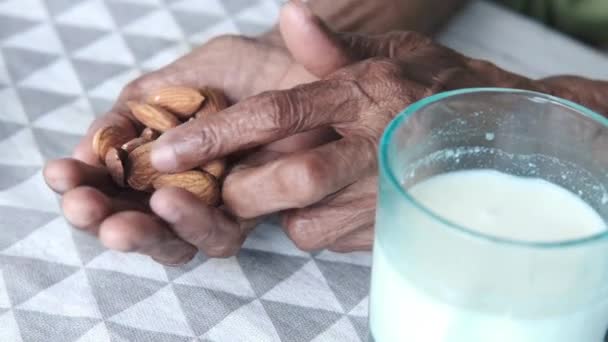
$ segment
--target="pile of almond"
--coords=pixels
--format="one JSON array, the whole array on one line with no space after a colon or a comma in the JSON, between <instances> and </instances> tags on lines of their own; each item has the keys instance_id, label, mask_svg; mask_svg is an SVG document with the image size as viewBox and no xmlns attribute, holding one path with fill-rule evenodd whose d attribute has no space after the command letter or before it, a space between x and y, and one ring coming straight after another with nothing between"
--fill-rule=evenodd
<instances>
[{"instance_id":1,"label":"pile of almond","mask_svg":"<svg viewBox=\"0 0 608 342\"><path fill-rule=\"evenodd\" d=\"M134 117L144 126L139 137L132 139L119 126L107 126L97 131L93 139L93 149L107 168L115 183L121 187L128 187L135 190L148 192L169 186L182 188L191 192L208 205L217 206L220 201L220 183L224 174L226 165L224 160L216 160L208 163L196 169L180 173L170 174L163 174L156 171L152 166L150 160L151 143L166 131L194 118L200 118L217 113L227 107L227 101L225 95L220 91L209 88L199 90L186 87L168 87L157 90L140 102L131 101L127 104Z\"/></svg>"}]
</instances>

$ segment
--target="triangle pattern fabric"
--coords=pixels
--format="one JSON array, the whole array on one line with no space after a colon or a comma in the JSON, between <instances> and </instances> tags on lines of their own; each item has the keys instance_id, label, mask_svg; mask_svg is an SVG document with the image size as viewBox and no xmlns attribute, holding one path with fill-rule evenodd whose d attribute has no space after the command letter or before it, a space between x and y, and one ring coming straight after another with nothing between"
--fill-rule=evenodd
<instances>
[{"instance_id":1,"label":"triangle pattern fabric","mask_svg":"<svg viewBox=\"0 0 608 342\"><path fill-rule=\"evenodd\" d=\"M2 270L0 268L0 308L10 308L12 307L6 286L4 280L4 278Z\"/></svg>"},{"instance_id":2,"label":"triangle pattern fabric","mask_svg":"<svg viewBox=\"0 0 608 342\"><path fill-rule=\"evenodd\" d=\"M181 309L179 301L173 291L170 284L157 292L109 319L110 321L134 328L182 336L195 336L187 321Z\"/></svg>"},{"instance_id":3,"label":"triangle pattern fabric","mask_svg":"<svg viewBox=\"0 0 608 342\"><path fill-rule=\"evenodd\" d=\"M24 128L8 138L4 140L0 140L0 153L3 157L3 161L9 165L18 166L41 166L43 163L43 159L37 147L37 145L31 130L28 128Z\"/></svg>"},{"instance_id":4,"label":"triangle pattern fabric","mask_svg":"<svg viewBox=\"0 0 608 342\"><path fill-rule=\"evenodd\" d=\"M2 120L0 120L0 141L10 136L16 132L20 129L24 127L22 124L19 124Z\"/></svg>"},{"instance_id":5,"label":"triangle pattern fabric","mask_svg":"<svg viewBox=\"0 0 608 342\"><path fill-rule=\"evenodd\" d=\"M1 253L5 255L33 258L49 262L55 262L74 266L78 266L82 265L72 240L68 225L63 217L58 217L2 251Z\"/></svg>"},{"instance_id":6,"label":"triangle pattern fabric","mask_svg":"<svg viewBox=\"0 0 608 342\"><path fill-rule=\"evenodd\" d=\"M205 13L194 13L183 11L178 10L174 10L173 14L176 20L187 35L191 35L200 32L204 31L209 28L217 24L223 20L223 17L219 16L209 15Z\"/></svg>"},{"instance_id":7,"label":"triangle pattern fabric","mask_svg":"<svg viewBox=\"0 0 608 342\"><path fill-rule=\"evenodd\" d=\"M107 0L106 4L115 22L119 27L123 27L149 13L155 9L155 7L137 3L131 2L120 1L112 0Z\"/></svg>"},{"instance_id":8,"label":"triangle pattern fabric","mask_svg":"<svg viewBox=\"0 0 608 342\"><path fill-rule=\"evenodd\" d=\"M45 159L56 159L71 155L73 150L81 139L83 136L73 134L38 128L33 128L32 131L38 144L40 151Z\"/></svg>"},{"instance_id":9,"label":"triangle pattern fabric","mask_svg":"<svg viewBox=\"0 0 608 342\"><path fill-rule=\"evenodd\" d=\"M254 5L260 1L258 0L251 1L249 0L222 0L222 4L225 8L227 13L229 13L233 16L237 15L246 9Z\"/></svg>"},{"instance_id":10,"label":"triangle pattern fabric","mask_svg":"<svg viewBox=\"0 0 608 342\"><path fill-rule=\"evenodd\" d=\"M192 341L192 338L156 332L138 329L111 322L107 322L106 325L108 328L112 341L129 341L162 342L188 342Z\"/></svg>"},{"instance_id":11,"label":"triangle pattern fabric","mask_svg":"<svg viewBox=\"0 0 608 342\"><path fill-rule=\"evenodd\" d=\"M249 235L243 246L244 248L288 255L304 257L309 257L311 254L299 250L277 224L263 223L256 227L254 231Z\"/></svg>"},{"instance_id":12,"label":"triangle pattern fabric","mask_svg":"<svg viewBox=\"0 0 608 342\"><path fill-rule=\"evenodd\" d=\"M102 321L94 327L79 338L76 342L111 342L110 335L105 325Z\"/></svg>"},{"instance_id":13,"label":"triangle pattern fabric","mask_svg":"<svg viewBox=\"0 0 608 342\"><path fill-rule=\"evenodd\" d=\"M68 59L61 59L56 62L51 64L46 67L31 74L19 84L21 86L32 89L38 89L55 92L60 94L75 95L81 94L83 90L78 78L73 69ZM61 87L56 86L61 83Z\"/></svg>"},{"instance_id":14,"label":"triangle pattern fabric","mask_svg":"<svg viewBox=\"0 0 608 342\"><path fill-rule=\"evenodd\" d=\"M89 102L93 110L93 114L97 116L107 113L113 107L114 103L114 101L106 99L93 97L89 97Z\"/></svg>"},{"instance_id":15,"label":"triangle pattern fabric","mask_svg":"<svg viewBox=\"0 0 608 342\"><path fill-rule=\"evenodd\" d=\"M60 212L57 200L55 196L48 188L43 179L41 170L23 182L14 186L4 191L0 191L0 205L15 207L27 208L45 212L58 213Z\"/></svg>"},{"instance_id":16,"label":"triangle pattern fabric","mask_svg":"<svg viewBox=\"0 0 608 342\"><path fill-rule=\"evenodd\" d=\"M20 330L12 311L7 312L0 315L0 327L2 327L0 330L0 341L21 342L23 341L21 337Z\"/></svg>"},{"instance_id":17,"label":"triangle pattern fabric","mask_svg":"<svg viewBox=\"0 0 608 342\"><path fill-rule=\"evenodd\" d=\"M79 0L45 0L46 7L48 8L49 12L53 15L57 15L61 13L74 6L80 2Z\"/></svg>"},{"instance_id":18,"label":"triangle pattern fabric","mask_svg":"<svg viewBox=\"0 0 608 342\"><path fill-rule=\"evenodd\" d=\"M53 111L41 117L34 122L32 126L39 128L45 128L50 130L63 132L79 136L82 132L86 132L88 128L94 119L91 108L87 100L83 96L77 100ZM67 121L71 124L66 125Z\"/></svg>"},{"instance_id":19,"label":"triangle pattern fabric","mask_svg":"<svg viewBox=\"0 0 608 342\"><path fill-rule=\"evenodd\" d=\"M113 64L81 59L73 59L72 63L78 75L83 86L87 89L93 88L113 77L129 69L127 66L120 64Z\"/></svg>"},{"instance_id":20,"label":"triangle pattern fabric","mask_svg":"<svg viewBox=\"0 0 608 342\"><path fill-rule=\"evenodd\" d=\"M13 81L16 82L20 81L28 76L33 72L49 64L57 59L58 55L51 54L19 48L7 47L3 47L1 50L6 65Z\"/></svg>"},{"instance_id":21,"label":"triangle pattern fabric","mask_svg":"<svg viewBox=\"0 0 608 342\"><path fill-rule=\"evenodd\" d=\"M12 16L0 15L0 39L5 39L15 34L23 31L32 26L36 24L36 21L29 20L22 18L16 18Z\"/></svg>"},{"instance_id":22,"label":"triangle pattern fabric","mask_svg":"<svg viewBox=\"0 0 608 342\"><path fill-rule=\"evenodd\" d=\"M0 255L0 267L3 271L3 275L7 291L12 304L15 306L22 303L43 290L64 279L75 272L77 268L70 266L49 262L46 262L34 259L8 256Z\"/></svg>"},{"instance_id":23,"label":"triangle pattern fabric","mask_svg":"<svg viewBox=\"0 0 608 342\"><path fill-rule=\"evenodd\" d=\"M55 315L71 317L84 317L101 319L101 314L97 308L96 300L90 287L84 270L81 270L76 273L44 290L40 292L30 299L17 307L20 309L39 312Z\"/></svg>"},{"instance_id":24,"label":"triangle pattern fabric","mask_svg":"<svg viewBox=\"0 0 608 342\"><path fill-rule=\"evenodd\" d=\"M46 16L45 6L42 4L41 0L5 0L2 2L0 2L0 14L3 14L14 17L26 18L34 20L44 20Z\"/></svg>"},{"instance_id":25,"label":"triangle pattern fabric","mask_svg":"<svg viewBox=\"0 0 608 342\"><path fill-rule=\"evenodd\" d=\"M302 267L307 262L308 258L281 255L267 252L258 251L243 249L237 257L240 266L250 282L252 287L258 296L262 296L269 290L282 281L286 279Z\"/></svg>"},{"instance_id":26,"label":"triangle pattern fabric","mask_svg":"<svg viewBox=\"0 0 608 342\"><path fill-rule=\"evenodd\" d=\"M255 297L255 294L235 257L225 259L210 259L205 262L193 270L187 273L174 281L177 284L183 284L228 292L236 295L248 297Z\"/></svg>"},{"instance_id":27,"label":"triangle pattern fabric","mask_svg":"<svg viewBox=\"0 0 608 342\"><path fill-rule=\"evenodd\" d=\"M138 61L149 59L164 49L176 43L175 41L161 38L149 37L137 35L130 35L126 34L124 38L133 54Z\"/></svg>"},{"instance_id":28,"label":"triangle pattern fabric","mask_svg":"<svg viewBox=\"0 0 608 342\"><path fill-rule=\"evenodd\" d=\"M204 335L208 339L215 341L281 341L274 327L263 306L259 300L255 300L233 312Z\"/></svg>"},{"instance_id":29,"label":"triangle pattern fabric","mask_svg":"<svg viewBox=\"0 0 608 342\"><path fill-rule=\"evenodd\" d=\"M28 120L18 95L16 91L12 88L8 88L0 90L0 103L2 103L2 106L0 106L0 118L7 121L25 124L27 124ZM0 78L2 75L2 56L0 56Z\"/></svg>"},{"instance_id":30,"label":"triangle pattern fabric","mask_svg":"<svg viewBox=\"0 0 608 342\"><path fill-rule=\"evenodd\" d=\"M367 295L363 300L352 309L349 313L349 315L353 316L364 317L368 317L369 302L369 298Z\"/></svg>"},{"instance_id":31,"label":"triangle pattern fabric","mask_svg":"<svg viewBox=\"0 0 608 342\"><path fill-rule=\"evenodd\" d=\"M58 23L55 27L62 42L64 47L69 53L85 47L109 33L108 31L99 29L78 26L67 24L62 24Z\"/></svg>"},{"instance_id":32,"label":"triangle pattern fabric","mask_svg":"<svg viewBox=\"0 0 608 342\"><path fill-rule=\"evenodd\" d=\"M350 316L349 318L358 335L362 341L366 341L367 340L369 336L368 319L365 317L354 317Z\"/></svg>"},{"instance_id":33,"label":"triangle pattern fabric","mask_svg":"<svg viewBox=\"0 0 608 342\"><path fill-rule=\"evenodd\" d=\"M193 270L203 263L208 260L202 253L197 253L194 258L187 263L188 264L182 265L177 267L165 266L165 270L167 274L168 279L172 281Z\"/></svg>"},{"instance_id":34,"label":"triangle pattern fabric","mask_svg":"<svg viewBox=\"0 0 608 342\"><path fill-rule=\"evenodd\" d=\"M300 341L310 341L324 331L342 317L341 314L325 310L302 307L284 303L262 300L265 309L279 335L281 340Z\"/></svg>"},{"instance_id":35,"label":"triangle pattern fabric","mask_svg":"<svg viewBox=\"0 0 608 342\"><path fill-rule=\"evenodd\" d=\"M169 281L163 266L155 262L147 256L134 253L124 253L108 250L85 265L90 269L98 269L110 271L119 272L133 276L160 281Z\"/></svg>"},{"instance_id":36,"label":"triangle pattern fabric","mask_svg":"<svg viewBox=\"0 0 608 342\"><path fill-rule=\"evenodd\" d=\"M342 309L335 296L325 281L315 262L311 260L298 271L266 293L262 298L268 300L307 307L322 309L330 311L341 312Z\"/></svg>"},{"instance_id":37,"label":"triangle pattern fabric","mask_svg":"<svg viewBox=\"0 0 608 342\"><path fill-rule=\"evenodd\" d=\"M162 10L156 10L124 27L124 32L130 34L134 34L174 40L179 40L183 39L183 35L182 30L170 13Z\"/></svg>"},{"instance_id":38,"label":"triangle pattern fabric","mask_svg":"<svg viewBox=\"0 0 608 342\"><path fill-rule=\"evenodd\" d=\"M106 251L106 247L102 246L97 238L87 233L77 229L71 229L72 238L83 264L87 264L96 257Z\"/></svg>"},{"instance_id":39,"label":"triangle pattern fabric","mask_svg":"<svg viewBox=\"0 0 608 342\"><path fill-rule=\"evenodd\" d=\"M98 77L103 77L104 80L124 70L125 66L130 66L135 63L135 59L131 53L120 33L112 33L79 50L75 51L72 55L77 58L75 67L79 67L79 74L85 73L83 79L87 79L88 73L94 72L93 70L83 69L82 66L92 66L86 62L94 63L104 70L100 70L98 74L93 73L92 75Z\"/></svg>"},{"instance_id":40,"label":"triangle pattern fabric","mask_svg":"<svg viewBox=\"0 0 608 342\"><path fill-rule=\"evenodd\" d=\"M234 295L229 293L184 285L174 284L173 287L175 293L181 302L182 308L190 325L198 337L202 335L234 311L252 301L252 299Z\"/></svg>"},{"instance_id":41,"label":"triangle pattern fabric","mask_svg":"<svg viewBox=\"0 0 608 342\"><path fill-rule=\"evenodd\" d=\"M342 306L346 312L350 311L366 297L369 292L370 278L370 268L356 265L342 263L338 263L320 260L316 260L316 263L330 287L336 295Z\"/></svg>"},{"instance_id":42,"label":"triangle pattern fabric","mask_svg":"<svg viewBox=\"0 0 608 342\"><path fill-rule=\"evenodd\" d=\"M222 4L222 0L207 0L204 2L197 0L178 0L171 3L170 8L175 10L179 10L183 12L193 12L210 14L215 15L222 17L226 17L227 13L223 5Z\"/></svg>"},{"instance_id":43,"label":"triangle pattern fabric","mask_svg":"<svg viewBox=\"0 0 608 342\"><path fill-rule=\"evenodd\" d=\"M62 106L76 99L77 96L60 94L43 90L21 87L17 89L17 91L22 104L28 117L31 121L34 121L45 114Z\"/></svg>"},{"instance_id":44,"label":"triangle pattern fabric","mask_svg":"<svg viewBox=\"0 0 608 342\"><path fill-rule=\"evenodd\" d=\"M30 166L12 166L0 164L0 173L3 177L0 181L0 191L2 191L12 187L20 183L29 178L39 170L39 168Z\"/></svg>"},{"instance_id":45,"label":"triangle pattern fabric","mask_svg":"<svg viewBox=\"0 0 608 342\"><path fill-rule=\"evenodd\" d=\"M78 4L72 6L66 11L56 17L56 20L61 23L70 24L78 26L102 29L111 30L115 27L115 25L111 16L107 10L103 1L101 0L81 0Z\"/></svg>"},{"instance_id":46,"label":"triangle pattern fabric","mask_svg":"<svg viewBox=\"0 0 608 342\"><path fill-rule=\"evenodd\" d=\"M344 316L324 332L314 338L313 342L338 341L350 341L354 342L359 341L368 341L366 340L360 340L358 333L347 316Z\"/></svg>"},{"instance_id":47,"label":"triangle pattern fabric","mask_svg":"<svg viewBox=\"0 0 608 342\"><path fill-rule=\"evenodd\" d=\"M52 315L44 313L21 310L18 309L13 311L16 320L19 325L22 336L24 341L64 341L69 342L74 341L97 324L99 320L81 317L69 317Z\"/></svg>"},{"instance_id":48,"label":"triangle pattern fabric","mask_svg":"<svg viewBox=\"0 0 608 342\"><path fill-rule=\"evenodd\" d=\"M0 206L0 231L4 232L0 236L0 250L4 249L20 240L41 226L46 224L58 216L54 214L21 208L17 208L10 206Z\"/></svg>"},{"instance_id":49,"label":"triangle pattern fabric","mask_svg":"<svg viewBox=\"0 0 608 342\"><path fill-rule=\"evenodd\" d=\"M22 33L15 35L5 42L5 46L16 47L29 50L33 50L53 54L62 54L62 45L53 28L52 24L45 22Z\"/></svg>"},{"instance_id":50,"label":"triangle pattern fabric","mask_svg":"<svg viewBox=\"0 0 608 342\"><path fill-rule=\"evenodd\" d=\"M150 296L161 288L167 283L127 275L122 273L100 270L86 269L87 277L91 286L93 294L96 298L99 309L104 317L111 317Z\"/></svg>"},{"instance_id":51,"label":"triangle pattern fabric","mask_svg":"<svg viewBox=\"0 0 608 342\"><path fill-rule=\"evenodd\" d=\"M320 260L324 260L338 262L353 264L363 266L371 267L372 263L372 252L362 252L340 253L333 252L326 250L322 250L319 254L315 256L315 259Z\"/></svg>"}]
</instances>

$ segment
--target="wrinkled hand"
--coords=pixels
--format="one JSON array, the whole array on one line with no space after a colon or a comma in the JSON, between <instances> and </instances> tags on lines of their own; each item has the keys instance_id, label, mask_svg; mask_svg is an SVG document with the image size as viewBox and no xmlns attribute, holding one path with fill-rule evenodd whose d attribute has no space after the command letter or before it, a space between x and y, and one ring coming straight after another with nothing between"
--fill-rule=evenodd
<instances>
[{"instance_id":1,"label":"wrinkled hand","mask_svg":"<svg viewBox=\"0 0 608 342\"><path fill-rule=\"evenodd\" d=\"M107 247L124 251L137 251L151 256L161 262L169 264L180 264L190 259L199 248L209 255L218 256L234 253L232 239L244 240L244 233L252 225L234 221L228 214L203 206L187 192L179 189L167 189L156 193L149 204L150 197L144 194L117 188L99 162L91 147L92 136L98 128L109 125L122 126L135 137L138 127L125 106L128 100L140 99L153 89L170 85L181 85L199 88L210 86L224 90L233 102L265 90L290 88L295 85L319 79L296 63L277 32L256 39L237 36L224 36L216 38L166 67L141 77L125 87L112 110L94 122L74 153L74 158L50 161L45 168L45 179L52 189L63 195L62 204L65 216L71 224L98 236ZM309 148L335 139L335 133L329 129L322 129L293 136L266 146L247 156L246 163L260 163L297 150ZM314 36L307 35L302 38L302 31L288 30L285 34L292 39L306 45L309 54L325 49L322 42L318 45ZM316 70L335 69L342 62L329 58L316 62ZM290 26L306 28L297 23L298 18L287 11L283 15L285 21L296 21ZM189 218L187 223L168 224L177 221L176 215ZM177 205L185 211L171 212L173 205ZM305 53L302 57L310 59Z\"/></svg>"},{"instance_id":2,"label":"wrinkled hand","mask_svg":"<svg viewBox=\"0 0 608 342\"><path fill-rule=\"evenodd\" d=\"M441 91L469 87L503 87L533 90L567 97L604 113L608 112L607 84L568 77L534 81L502 70L490 63L468 58L413 32L400 32L374 37L334 35L327 38L334 43L334 52L341 54L343 60L362 60L327 76L323 80L282 91L271 91L245 100L214 117L190 122L163 135L154 145L152 159L154 166L163 171L185 170L202 162L243 150L271 143L292 135L329 126L342 136L339 140L282 157L261 165L239 168L230 174L224 182L223 196L226 206L239 217L250 218L277 212L283 212L285 230L298 247L305 250L327 248L338 251L349 251L370 248L373 240L374 211L376 200L376 154L378 142L384 129L397 113L413 102ZM234 239L227 250L236 251L240 240ZM185 219L185 214L175 216L175 223Z\"/></svg>"}]
</instances>

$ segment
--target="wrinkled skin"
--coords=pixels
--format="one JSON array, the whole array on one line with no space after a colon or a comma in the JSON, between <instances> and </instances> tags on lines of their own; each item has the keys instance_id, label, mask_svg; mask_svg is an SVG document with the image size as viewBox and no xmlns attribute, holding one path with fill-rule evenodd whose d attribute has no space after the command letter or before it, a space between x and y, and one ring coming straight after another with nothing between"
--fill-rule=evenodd
<instances>
[{"instance_id":1,"label":"wrinkled skin","mask_svg":"<svg viewBox=\"0 0 608 342\"><path fill-rule=\"evenodd\" d=\"M240 158L226 179L223 187L224 209L206 208L190 194L178 189L162 189L152 196L148 207L124 194L113 198L107 175L99 169L73 160L56 161L47 166L45 174L50 187L63 194L64 213L72 224L97 234L107 247L125 251L138 251L166 264L178 264L188 261L198 249L210 256L224 257L237 253L251 227L250 221L271 213L282 213L285 231L299 248L306 250L325 248L337 251L363 250L371 248L376 197L376 149L381 133L396 113L413 102L440 91L465 87L494 86L537 90L570 98L604 113L608 110L606 83L566 77L535 81L506 72L491 64L467 58L414 33L402 32L372 37L333 34L308 13L300 8L300 23L289 27L305 27L300 34L282 26L286 44L291 56L284 49L263 47L261 54L277 51L276 59L285 61L284 67L273 66L267 77L257 77L265 65L231 65L219 72L239 47L231 44L229 54L216 59L217 80L205 68L214 63L210 56L220 53L217 47L206 52L205 47L162 71L151 75L129 87L119 101L115 111L93 127L109 122L131 125L128 117L121 112L121 105L127 98L137 98L151 88L171 83L195 86L208 85L224 87L235 101L264 90L287 88L296 84L307 83L288 90L267 92L245 99L215 117L193 121L166 133L154 145L152 160L157 169L169 172L185 170L221 156L238 154ZM85 139L75 154L80 159L90 162L89 139ZM323 63L311 49L308 37L323 48ZM234 84L234 67L240 70ZM247 57L255 56L256 49L252 48Z\"/></svg>"}]
</instances>

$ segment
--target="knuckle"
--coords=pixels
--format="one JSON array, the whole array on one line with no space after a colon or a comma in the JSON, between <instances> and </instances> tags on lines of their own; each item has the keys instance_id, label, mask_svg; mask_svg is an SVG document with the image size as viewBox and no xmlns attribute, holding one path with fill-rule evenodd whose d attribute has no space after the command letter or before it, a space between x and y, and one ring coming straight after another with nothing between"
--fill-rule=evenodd
<instances>
[{"instance_id":1,"label":"knuckle","mask_svg":"<svg viewBox=\"0 0 608 342\"><path fill-rule=\"evenodd\" d=\"M298 100L296 93L293 89L292 91L272 91L264 93L260 96L261 105L257 108L266 108L269 112L272 121L271 124L273 130L288 133L297 133L302 125L302 118L300 107L305 104Z\"/></svg>"},{"instance_id":2,"label":"knuckle","mask_svg":"<svg viewBox=\"0 0 608 342\"><path fill-rule=\"evenodd\" d=\"M315 156L308 156L298 162L284 162L280 164L277 169L277 173L282 184L281 188L292 194L293 204L299 208L304 207L323 198L323 182L326 166L324 161Z\"/></svg>"},{"instance_id":3,"label":"knuckle","mask_svg":"<svg viewBox=\"0 0 608 342\"><path fill-rule=\"evenodd\" d=\"M318 237L314 235L315 230L310 220L299 217L288 217L285 228L288 236L291 239L298 249L309 252L321 249L323 246Z\"/></svg>"}]
</instances>

